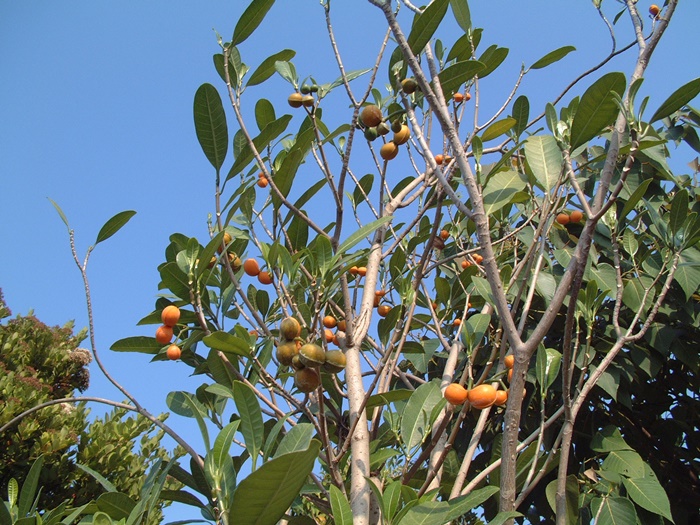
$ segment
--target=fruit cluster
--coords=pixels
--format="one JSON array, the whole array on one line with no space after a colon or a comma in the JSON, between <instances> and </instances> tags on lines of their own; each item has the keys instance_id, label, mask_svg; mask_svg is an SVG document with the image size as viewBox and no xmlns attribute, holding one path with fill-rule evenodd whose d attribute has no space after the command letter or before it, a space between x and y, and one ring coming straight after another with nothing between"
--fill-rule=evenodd
<instances>
[{"instance_id":1,"label":"fruit cluster","mask_svg":"<svg viewBox=\"0 0 700 525\"><path fill-rule=\"evenodd\" d=\"M565 212L559 213L556 217L556 222L562 225L565 225L571 223L580 223L583 219L583 214L580 210L575 210L569 213Z\"/></svg>"},{"instance_id":2,"label":"fruit cluster","mask_svg":"<svg viewBox=\"0 0 700 525\"><path fill-rule=\"evenodd\" d=\"M367 105L362 110L359 117L359 122L363 128L365 138L370 142L376 139L377 137L386 135L392 131L394 132L393 139L385 143L380 149L380 156L387 161L394 159L398 154L399 146L408 142L411 135L410 128L399 119L394 120L390 125L384 117L380 108L375 105Z\"/></svg>"},{"instance_id":3,"label":"fruit cluster","mask_svg":"<svg viewBox=\"0 0 700 525\"><path fill-rule=\"evenodd\" d=\"M173 336L173 329L177 324L180 318L180 311L178 307L174 305L168 305L163 310L161 315L162 325L157 328L155 335L157 342L163 345L171 343ZM176 360L180 358L181 354L181 350L179 346L175 344L172 344L168 346L166 353L168 358L172 360Z\"/></svg>"},{"instance_id":4,"label":"fruit cluster","mask_svg":"<svg viewBox=\"0 0 700 525\"><path fill-rule=\"evenodd\" d=\"M507 402L508 396L508 390L504 390L496 389L492 384L483 383L473 388L468 390L458 383L452 383L446 387L443 395L447 401L453 405L461 405L468 401L472 407L481 410L493 406L503 406ZM509 371L508 375L509 381L512 376L512 369L514 365L514 355L507 355L504 360L504 365Z\"/></svg>"}]
</instances>

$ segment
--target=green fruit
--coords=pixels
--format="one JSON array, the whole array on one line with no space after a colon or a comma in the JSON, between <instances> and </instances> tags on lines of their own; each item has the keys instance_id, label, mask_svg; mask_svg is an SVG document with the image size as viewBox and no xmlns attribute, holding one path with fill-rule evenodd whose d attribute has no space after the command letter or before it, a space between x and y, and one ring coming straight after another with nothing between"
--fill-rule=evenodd
<instances>
[{"instance_id":1,"label":"green fruit","mask_svg":"<svg viewBox=\"0 0 700 525\"><path fill-rule=\"evenodd\" d=\"M300 348L299 353L299 359L306 367L317 368L324 364L326 360L325 352L322 347L312 343L307 343Z\"/></svg>"},{"instance_id":2,"label":"green fruit","mask_svg":"<svg viewBox=\"0 0 700 525\"><path fill-rule=\"evenodd\" d=\"M300 91L301 93L305 95L311 93L311 86L307 85L309 84L305 84L301 86Z\"/></svg>"},{"instance_id":3,"label":"green fruit","mask_svg":"<svg viewBox=\"0 0 700 525\"><path fill-rule=\"evenodd\" d=\"M288 317L283 320L280 325L280 333L283 338L288 341L293 341L296 337L300 337L301 329L300 323L296 319L292 317Z\"/></svg>"},{"instance_id":4,"label":"green fruit","mask_svg":"<svg viewBox=\"0 0 700 525\"><path fill-rule=\"evenodd\" d=\"M397 119L393 121L391 128L394 133L397 133L401 131L403 124L401 120L402 119Z\"/></svg>"},{"instance_id":5,"label":"green fruit","mask_svg":"<svg viewBox=\"0 0 700 525\"><path fill-rule=\"evenodd\" d=\"M391 128L389 124L385 122L381 122L376 128L378 136L382 136L387 135L391 130Z\"/></svg>"},{"instance_id":6,"label":"green fruit","mask_svg":"<svg viewBox=\"0 0 700 525\"><path fill-rule=\"evenodd\" d=\"M298 353L298 346L296 341L285 341L287 342L280 343L277 348L276 355L278 362L283 365L287 366L292 365L293 359Z\"/></svg>"},{"instance_id":7,"label":"green fruit","mask_svg":"<svg viewBox=\"0 0 700 525\"><path fill-rule=\"evenodd\" d=\"M323 370L330 373L339 373L345 368L346 364L346 357L342 350L330 350L325 353L326 360L322 367Z\"/></svg>"},{"instance_id":8,"label":"green fruit","mask_svg":"<svg viewBox=\"0 0 700 525\"><path fill-rule=\"evenodd\" d=\"M367 141L374 141L378 136L378 132L376 127L368 127L364 132L364 136Z\"/></svg>"},{"instance_id":9,"label":"green fruit","mask_svg":"<svg viewBox=\"0 0 700 525\"><path fill-rule=\"evenodd\" d=\"M406 94L411 94L415 92L418 87L418 85L414 78L408 78L404 79L401 83L402 89Z\"/></svg>"}]
</instances>

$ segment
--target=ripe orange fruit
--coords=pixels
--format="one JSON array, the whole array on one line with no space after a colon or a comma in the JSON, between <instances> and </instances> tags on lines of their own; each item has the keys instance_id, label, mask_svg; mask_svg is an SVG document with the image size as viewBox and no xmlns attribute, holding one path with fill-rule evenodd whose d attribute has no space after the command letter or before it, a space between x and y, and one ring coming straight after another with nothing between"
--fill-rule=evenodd
<instances>
[{"instance_id":1,"label":"ripe orange fruit","mask_svg":"<svg viewBox=\"0 0 700 525\"><path fill-rule=\"evenodd\" d=\"M575 210L571 212L569 216L570 222L575 223L580 223L583 218L583 214L580 210Z\"/></svg>"},{"instance_id":2,"label":"ripe orange fruit","mask_svg":"<svg viewBox=\"0 0 700 525\"><path fill-rule=\"evenodd\" d=\"M257 276L260 283L264 285L269 285L273 283L273 279L271 273L266 271L261 271Z\"/></svg>"},{"instance_id":3,"label":"ripe orange fruit","mask_svg":"<svg viewBox=\"0 0 700 525\"><path fill-rule=\"evenodd\" d=\"M657 5L653 4L649 7L649 12L651 16L656 17L657 17L660 11L660 9Z\"/></svg>"},{"instance_id":4,"label":"ripe orange fruit","mask_svg":"<svg viewBox=\"0 0 700 525\"><path fill-rule=\"evenodd\" d=\"M228 246L232 241L232 236L227 232L225 232L224 235L222 243L223 243L224 246L219 246L217 249L218 254L219 253L223 253L224 247L228 247Z\"/></svg>"},{"instance_id":5,"label":"ripe orange fruit","mask_svg":"<svg viewBox=\"0 0 700 525\"><path fill-rule=\"evenodd\" d=\"M444 155L440 154L434 156L434 158L437 165L441 165L443 163L444 159Z\"/></svg>"},{"instance_id":6,"label":"ripe orange fruit","mask_svg":"<svg viewBox=\"0 0 700 525\"><path fill-rule=\"evenodd\" d=\"M556 217L556 222L562 225L566 225L570 222L570 218L568 214L563 212L559 213Z\"/></svg>"},{"instance_id":7,"label":"ripe orange fruit","mask_svg":"<svg viewBox=\"0 0 700 525\"><path fill-rule=\"evenodd\" d=\"M497 390L496 395L496 399L494 403L497 406L502 406L506 404L508 397L508 391L506 390Z\"/></svg>"},{"instance_id":8,"label":"ripe orange fruit","mask_svg":"<svg viewBox=\"0 0 700 525\"><path fill-rule=\"evenodd\" d=\"M401 145L407 143L410 138L410 128L406 125L402 123L400 131L395 133L393 138L393 142L397 145Z\"/></svg>"},{"instance_id":9,"label":"ripe orange fruit","mask_svg":"<svg viewBox=\"0 0 700 525\"><path fill-rule=\"evenodd\" d=\"M468 400L472 406L478 409L482 409L490 407L496 401L497 393L496 389L491 384L482 384L468 391Z\"/></svg>"},{"instance_id":10,"label":"ripe orange fruit","mask_svg":"<svg viewBox=\"0 0 700 525\"><path fill-rule=\"evenodd\" d=\"M360 115L360 119L362 123L365 127L374 127L382 122L382 113L379 107L375 105L369 105L364 107Z\"/></svg>"},{"instance_id":11,"label":"ripe orange fruit","mask_svg":"<svg viewBox=\"0 0 700 525\"><path fill-rule=\"evenodd\" d=\"M461 318L455 318L453 322L453 326L455 327L459 327L461 324L462 323Z\"/></svg>"},{"instance_id":12,"label":"ripe orange fruit","mask_svg":"<svg viewBox=\"0 0 700 525\"><path fill-rule=\"evenodd\" d=\"M302 101L303 95L300 93L295 92L291 94L288 98L288 102L290 106L294 108L298 108L302 106Z\"/></svg>"},{"instance_id":13,"label":"ripe orange fruit","mask_svg":"<svg viewBox=\"0 0 700 525\"><path fill-rule=\"evenodd\" d=\"M476 253L472 255L472 257L477 264L481 264L483 261L483 256L477 253Z\"/></svg>"},{"instance_id":14,"label":"ripe orange fruit","mask_svg":"<svg viewBox=\"0 0 700 525\"><path fill-rule=\"evenodd\" d=\"M325 328L327 328L331 329L336 327L337 325L337 321L334 316L328 315L323 318L323 324Z\"/></svg>"},{"instance_id":15,"label":"ripe orange fruit","mask_svg":"<svg viewBox=\"0 0 700 525\"><path fill-rule=\"evenodd\" d=\"M281 321L280 328L280 333L283 338L289 341L291 341L300 336L301 332L301 326L299 322L296 318L292 317L288 317Z\"/></svg>"},{"instance_id":16,"label":"ripe orange fruit","mask_svg":"<svg viewBox=\"0 0 700 525\"><path fill-rule=\"evenodd\" d=\"M465 259L465 260L462 261L461 266L464 270L465 269L471 266L471 262Z\"/></svg>"},{"instance_id":17,"label":"ripe orange fruit","mask_svg":"<svg viewBox=\"0 0 700 525\"><path fill-rule=\"evenodd\" d=\"M450 235L448 231L444 229L440 231L440 236L443 240L447 240L448 239Z\"/></svg>"},{"instance_id":18,"label":"ripe orange fruit","mask_svg":"<svg viewBox=\"0 0 700 525\"><path fill-rule=\"evenodd\" d=\"M471 94L468 92L464 94L465 101L469 101L471 98Z\"/></svg>"},{"instance_id":19,"label":"ripe orange fruit","mask_svg":"<svg viewBox=\"0 0 700 525\"><path fill-rule=\"evenodd\" d=\"M373 307L377 308L380 305L381 297L375 295L373 302Z\"/></svg>"},{"instance_id":20,"label":"ripe orange fruit","mask_svg":"<svg viewBox=\"0 0 700 525\"><path fill-rule=\"evenodd\" d=\"M514 365L514 356L515 355L511 354L504 357L504 366L508 369L512 369Z\"/></svg>"},{"instance_id":21,"label":"ripe orange fruit","mask_svg":"<svg viewBox=\"0 0 700 525\"><path fill-rule=\"evenodd\" d=\"M354 276L358 275L358 267L356 266L354 266L349 269L349 273Z\"/></svg>"},{"instance_id":22,"label":"ripe orange fruit","mask_svg":"<svg viewBox=\"0 0 700 525\"><path fill-rule=\"evenodd\" d=\"M365 276L367 272L367 268L365 267L358 267L357 270L357 272L360 277L364 277Z\"/></svg>"},{"instance_id":23,"label":"ripe orange fruit","mask_svg":"<svg viewBox=\"0 0 700 525\"><path fill-rule=\"evenodd\" d=\"M268 186L268 180L263 176L261 176L257 182L257 186L261 188L264 188Z\"/></svg>"},{"instance_id":24,"label":"ripe orange fruit","mask_svg":"<svg viewBox=\"0 0 700 525\"><path fill-rule=\"evenodd\" d=\"M346 321L344 320L339 320L337 324L337 328L339 331L346 332L347 326Z\"/></svg>"},{"instance_id":25,"label":"ripe orange fruit","mask_svg":"<svg viewBox=\"0 0 700 525\"><path fill-rule=\"evenodd\" d=\"M256 259L252 258L249 258L244 261L243 266L244 272L248 275L253 277L258 276L260 272L260 268L258 263Z\"/></svg>"},{"instance_id":26,"label":"ripe orange fruit","mask_svg":"<svg viewBox=\"0 0 700 525\"><path fill-rule=\"evenodd\" d=\"M173 344L168 347L168 348L166 352L167 356L170 360L176 360L180 359L181 355L181 351L180 347L174 344Z\"/></svg>"},{"instance_id":27,"label":"ripe orange fruit","mask_svg":"<svg viewBox=\"0 0 700 525\"><path fill-rule=\"evenodd\" d=\"M398 155L399 149L396 143L389 141L380 148L380 156L386 161L394 159Z\"/></svg>"},{"instance_id":28,"label":"ripe orange fruit","mask_svg":"<svg viewBox=\"0 0 700 525\"><path fill-rule=\"evenodd\" d=\"M174 327L178 323L180 316L180 311L178 307L174 305L168 305L163 309L161 317L162 321L164 325L170 327Z\"/></svg>"},{"instance_id":29,"label":"ripe orange fruit","mask_svg":"<svg viewBox=\"0 0 700 525\"><path fill-rule=\"evenodd\" d=\"M325 330L324 328L324 336L327 343L333 342L334 335L332 331L331 330L326 328Z\"/></svg>"},{"instance_id":30,"label":"ripe orange fruit","mask_svg":"<svg viewBox=\"0 0 700 525\"><path fill-rule=\"evenodd\" d=\"M453 95L453 99L455 103L459 103L463 102L464 98L464 95L461 93L456 93Z\"/></svg>"},{"instance_id":31,"label":"ripe orange fruit","mask_svg":"<svg viewBox=\"0 0 700 525\"><path fill-rule=\"evenodd\" d=\"M173 335L173 328L165 325L162 325L156 330L155 337L158 343L165 345L171 342Z\"/></svg>"},{"instance_id":32,"label":"ripe orange fruit","mask_svg":"<svg viewBox=\"0 0 700 525\"><path fill-rule=\"evenodd\" d=\"M382 317L386 317L391 310L391 306L385 304L377 307L377 313Z\"/></svg>"},{"instance_id":33,"label":"ripe orange fruit","mask_svg":"<svg viewBox=\"0 0 700 525\"><path fill-rule=\"evenodd\" d=\"M375 296L380 298L385 296L386 295L386 291L382 289L380 289L375 291Z\"/></svg>"},{"instance_id":34,"label":"ripe orange fruit","mask_svg":"<svg viewBox=\"0 0 700 525\"><path fill-rule=\"evenodd\" d=\"M467 400L468 396L468 391L464 387L457 383L452 383L446 387L444 392L444 396L447 401L453 405L461 405Z\"/></svg>"},{"instance_id":35,"label":"ripe orange fruit","mask_svg":"<svg viewBox=\"0 0 700 525\"><path fill-rule=\"evenodd\" d=\"M511 382L512 380L513 373L513 369L511 368L508 373L507 378L508 376L508 381Z\"/></svg>"}]
</instances>

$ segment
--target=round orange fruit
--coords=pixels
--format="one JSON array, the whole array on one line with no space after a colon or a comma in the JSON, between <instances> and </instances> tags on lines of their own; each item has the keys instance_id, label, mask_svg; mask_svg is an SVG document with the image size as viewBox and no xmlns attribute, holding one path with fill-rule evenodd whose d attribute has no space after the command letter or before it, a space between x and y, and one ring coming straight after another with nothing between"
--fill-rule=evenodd
<instances>
[{"instance_id":1,"label":"round orange fruit","mask_svg":"<svg viewBox=\"0 0 700 525\"><path fill-rule=\"evenodd\" d=\"M176 326L180 318L180 310L177 306L173 305L167 305L163 310L161 316L162 321L164 326L172 327Z\"/></svg>"},{"instance_id":2,"label":"round orange fruit","mask_svg":"<svg viewBox=\"0 0 700 525\"><path fill-rule=\"evenodd\" d=\"M172 360L176 360L180 359L181 355L181 350L179 346L174 344L173 344L168 347L168 348L166 352L168 359Z\"/></svg>"},{"instance_id":3,"label":"round orange fruit","mask_svg":"<svg viewBox=\"0 0 700 525\"><path fill-rule=\"evenodd\" d=\"M257 276L260 283L264 285L269 285L273 283L273 279L271 273L266 271L261 271Z\"/></svg>"},{"instance_id":4,"label":"round orange fruit","mask_svg":"<svg viewBox=\"0 0 700 525\"><path fill-rule=\"evenodd\" d=\"M481 384L468 391L468 400L473 407L480 409L488 408L495 403L497 396L497 391L492 385L488 384Z\"/></svg>"},{"instance_id":5,"label":"round orange fruit","mask_svg":"<svg viewBox=\"0 0 700 525\"><path fill-rule=\"evenodd\" d=\"M360 114L360 119L362 123L365 127L374 127L382 122L382 113L379 107L375 105L369 105L364 107Z\"/></svg>"},{"instance_id":6,"label":"round orange fruit","mask_svg":"<svg viewBox=\"0 0 700 525\"><path fill-rule=\"evenodd\" d=\"M512 369L514 365L514 356L515 355L511 354L504 357L504 366L508 369Z\"/></svg>"},{"instance_id":7,"label":"round orange fruit","mask_svg":"<svg viewBox=\"0 0 700 525\"><path fill-rule=\"evenodd\" d=\"M171 342L173 335L173 328L165 325L162 325L156 330L155 337L158 343L163 344L167 344Z\"/></svg>"},{"instance_id":8,"label":"round orange fruit","mask_svg":"<svg viewBox=\"0 0 700 525\"><path fill-rule=\"evenodd\" d=\"M580 223L583 218L583 214L580 210L575 210L571 212L569 216L570 222L575 223Z\"/></svg>"},{"instance_id":9,"label":"round orange fruit","mask_svg":"<svg viewBox=\"0 0 700 525\"><path fill-rule=\"evenodd\" d=\"M561 212L563 213L559 213L556 217L556 222L562 225L567 225L570 221L570 217L567 213Z\"/></svg>"},{"instance_id":10,"label":"round orange fruit","mask_svg":"<svg viewBox=\"0 0 700 525\"><path fill-rule=\"evenodd\" d=\"M337 325L337 321L334 316L328 315L323 318L323 324L325 328L327 328L331 329L336 327Z\"/></svg>"},{"instance_id":11,"label":"round orange fruit","mask_svg":"<svg viewBox=\"0 0 700 525\"><path fill-rule=\"evenodd\" d=\"M508 391L506 390L497 390L496 395L496 399L494 403L494 405L498 406L502 406L506 404L508 397Z\"/></svg>"},{"instance_id":12,"label":"round orange fruit","mask_svg":"<svg viewBox=\"0 0 700 525\"><path fill-rule=\"evenodd\" d=\"M380 155L384 160L388 161L394 159L398 155L399 149L397 144L392 141L389 141L380 148Z\"/></svg>"},{"instance_id":13,"label":"round orange fruit","mask_svg":"<svg viewBox=\"0 0 700 525\"><path fill-rule=\"evenodd\" d=\"M461 385L457 383L452 383L446 387L444 392L444 396L447 401L453 405L460 405L464 403L468 398L468 391Z\"/></svg>"},{"instance_id":14,"label":"round orange fruit","mask_svg":"<svg viewBox=\"0 0 700 525\"><path fill-rule=\"evenodd\" d=\"M252 258L249 258L244 261L243 266L244 271L247 275L255 277L259 275L260 271L260 267L256 259Z\"/></svg>"}]
</instances>

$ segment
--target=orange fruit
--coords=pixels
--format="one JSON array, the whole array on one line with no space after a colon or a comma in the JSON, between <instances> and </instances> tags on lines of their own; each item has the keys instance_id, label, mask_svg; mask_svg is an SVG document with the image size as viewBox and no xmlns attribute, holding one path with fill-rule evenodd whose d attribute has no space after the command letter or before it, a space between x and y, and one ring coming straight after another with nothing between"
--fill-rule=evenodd
<instances>
[{"instance_id":1,"label":"orange fruit","mask_svg":"<svg viewBox=\"0 0 700 525\"><path fill-rule=\"evenodd\" d=\"M651 16L656 17L657 17L660 11L660 9L657 5L653 4L649 7L649 12Z\"/></svg>"},{"instance_id":2,"label":"orange fruit","mask_svg":"<svg viewBox=\"0 0 700 525\"><path fill-rule=\"evenodd\" d=\"M455 318L453 322L453 326L456 327L460 326L462 322L461 319L462 318Z\"/></svg>"},{"instance_id":3,"label":"orange fruit","mask_svg":"<svg viewBox=\"0 0 700 525\"><path fill-rule=\"evenodd\" d=\"M265 271L261 271L257 276L260 283L265 285L269 285L273 283L273 279L271 274L270 273L270 272Z\"/></svg>"},{"instance_id":4,"label":"orange fruit","mask_svg":"<svg viewBox=\"0 0 700 525\"><path fill-rule=\"evenodd\" d=\"M512 369L514 365L514 356L515 355L511 354L504 357L504 366L508 369Z\"/></svg>"},{"instance_id":5,"label":"orange fruit","mask_svg":"<svg viewBox=\"0 0 700 525\"><path fill-rule=\"evenodd\" d=\"M481 264L483 260L483 256L477 253L476 253L472 255L472 257L477 264Z\"/></svg>"},{"instance_id":6,"label":"orange fruit","mask_svg":"<svg viewBox=\"0 0 700 525\"><path fill-rule=\"evenodd\" d=\"M393 138L393 142L397 145L401 145L407 143L410 138L410 128L406 125L402 123L400 131L395 133Z\"/></svg>"},{"instance_id":7,"label":"orange fruit","mask_svg":"<svg viewBox=\"0 0 700 525\"><path fill-rule=\"evenodd\" d=\"M506 390L498 390L496 393L496 399L494 403L497 406L502 406L506 404L508 397L508 391Z\"/></svg>"},{"instance_id":8,"label":"orange fruit","mask_svg":"<svg viewBox=\"0 0 700 525\"><path fill-rule=\"evenodd\" d=\"M302 105L305 107L313 107L315 100L313 96L309 94L302 96Z\"/></svg>"},{"instance_id":9,"label":"orange fruit","mask_svg":"<svg viewBox=\"0 0 700 525\"><path fill-rule=\"evenodd\" d=\"M436 164L440 165L443 163L444 159L444 155L440 154L436 155L434 157Z\"/></svg>"},{"instance_id":10,"label":"orange fruit","mask_svg":"<svg viewBox=\"0 0 700 525\"><path fill-rule=\"evenodd\" d=\"M456 93L453 95L453 99L455 103L461 103L464 99L464 95L461 93Z\"/></svg>"},{"instance_id":11,"label":"orange fruit","mask_svg":"<svg viewBox=\"0 0 700 525\"><path fill-rule=\"evenodd\" d=\"M583 214L580 210L575 210L571 212L569 216L570 222L575 223L580 223L583 218Z\"/></svg>"},{"instance_id":12,"label":"orange fruit","mask_svg":"<svg viewBox=\"0 0 700 525\"><path fill-rule=\"evenodd\" d=\"M349 273L354 276L358 275L358 267L356 266L354 266L349 269Z\"/></svg>"},{"instance_id":13,"label":"orange fruit","mask_svg":"<svg viewBox=\"0 0 700 525\"><path fill-rule=\"evenodd\" d=\"M386 161L394 159L398 155L399 149L397 144L392 141L389 141L380 148L380 156Z\"/></svg>"},{"instance_id":14,"label":"orange fruit","mask_svg":"<svg viewBox=\"0 0 700 525\"><path fill-rule=\"evenodd\" d=\"M328 315L323 318L323 324L325 328L327 328L331 329L336 327L337 325L337 321L334 316Z\"/></svg>"},{"instance_id":15,"label":"orange fruit","mask_svg":"<svg viewBox=\"0 0 700 525\"><path fill-rule=\"evenodd\" d=\"M346 332L347 326L346 321L344 320L339 320L337 324L337 328L339 331Z\"/></svg>"},{"instance_id":16,"label":"orange fruit","mask_svg":"<svg viewBox=\"0 0 700 525\"><path fill-rule=\"evenodd\" d=\"M497 391L491 384L481 384L468 391L468 400L473 407L480 409L488 408L495 403L497 396Z\"/></svg>"},{"instance_id":17,"label":"orange fruit","mask_svg":"<svg viewBox=\"0 0 700 525\"><path fill-rule=\"evenodd\" d=\"M178 323L180 316L180 311L178 307L174 305L168 305L163 309L161 317L162 321L164 325L170 327L174 327Z\"/></svg>"},{"instance_id":18,"label":"orange fruit","mask_svg":"<svg viewBox=\"0 0 700 525\"><path fill-rule=\"evenodd\" d=\"M457 383L452 383L446 387L443 395L447 401L453 405L461 405L467 400L468 396L468 391L464 387Z\"/></svg>"},{"instance_id":19,"label":"orange fruit","mask_svg":"<svg viewBox=\"0 0 700 525\"><path fill-rule=\"evenodd\" d=\"M253 277L258 276L260 272L260 268L258 263L256 259L252 258L249 258L244 261L243 266L244 272L248 275Z\"/></svg>"},{"instance_id":20,"label":"orange fruit","mask_svg":"<svg viewBox=\"0 0 700 525\"><path fill-rule=\"evenodd\" d=\"M365 127L374 127L382 122L382 113L379 107L375 105L369 105L364 107L360 114L360 119Z\"/></svg>"},{"instance_id":21,"label":"orange fruit","mask_svg":"<svg viewBox=\"0 0 700 525\"><path fill-rule=\"evenodd\" d=\"M216 256L212 256L210 260L210 262L207 267L208 269L212 269L216 264L217 262L217 258Z\"/></svg>"},{"instance_id":22,"label":"orange fruit","mask_svg":"<svg viewBox=\"0 0 700 525\"><path fill-rule=\"evenodd\" d=\"M450 235L448 231L444 229L440 231L440 238L441 236L442 240L446 240L448 239Z\"/></svg>"},{"instance_id":23,"label":"orange fruit","mask_svg":"<svg viewBox=\"0 0 700 525\"><path fill-rule=\"evenodd\" d=\"M570 222L570 218L568 214L563 212L559 213L556 217L556 222L562 225L566 225Z\"/></svg>"},{"instance_id":24,"label":"orange fruit","mask_svg":"<svg viewBox=\"0 0 700 525\"><path fill-rule=\"evenodd\" d=\"M288 98L288 102L290 106L294 108L298 108L302 106L302 102L303 96L301 93L296 92L291 94Z\"/></svg>"},{"instance_id":25,"label":"orange fruit","mask_svg":"<svg viewBox=\"0 0 700 525\"><path fill-rule=\"evenodd\" d=\"M383 305L378 306L377 311L378 315L382 317L386 317L391 310L391 306L385 304Z\"/></svg>"},{"instance_id":26,"label":"orange fruit","mask_svg":"<svg viewBox=\"0 0 700 525\"><path fill-rule=\"evenodd\" d=\"M331 330L326 328L325 330L324 328L324 336L327 343L333 342L334 335L332 331Z\"/></svg>"},{"instance_id":27,"label":"orange fruit","mask_svg":"<svg viewBox=\"0 0 700 525\"><path fill-rule=\"evenodd\" d=\"M381 300L381 297L375 295L373 302L373 305L376 309L379 305Z\"/></svg>"},{"instance_id":28,"label":"orange fruit","mask_svg":"<svg viewBox=\"0 0 700 525\"><path fill-rule=\"evenodd\" d=\"M464 270L465 269L471 266L471 262L465 259L466 260L462 261L461 266Z\"/></svg>"},{"instance_id":29,"label":"orange fruit","mask_svg":"<svg viewBox=\"0 0 700 525\"><path fill-rule=\"evenodd\" d=\"M257 184L258 187L263 188L267 187L268 185L269 184L267 179L263 176L264 177L259 177L259 179L256 184Z\"/></svg>"},{"instance_id":30,"label":"orange fruit","mask_svg":"<svg viewBox=\"0 0 700 525\"><path fill-rule=\"evenodd\" d=\"M386 291L382 289L375 291L375 296L380 298L385 296L386 295Z\"/></svg>"},{"instance_id":31,"label":"orange fruit","mask_svg":"<svg viewBox=\"0 0 700 525\"><path fill-rule=\"evenodd\" d=\"M367 268L365 267L359 267L357 270L357 272L360 277L364 277L365 276L367 272Z\"/></svg>"},{"instance_id":32,"label":"orange fruit","mask_svg":"<svg viewBox=\"0 0 700 525\"><path fill-rule=\"evenodd\" d=\"M468 91L467 93L465 93L464 97L465 101L469 101L471 99L471 95Z\"/></svg>"},{"instance_id":33,"label":"orange fruit","mask_svg":"<svg viewBox=\"0 0 700 525\"><path fill-rule=\"evenodd\" d=\"M173 360L177 360L179 359L181 355L181 351L180 347L174 344L173 344L168 347L168 348L166 352L168 359Z\"/></svg>"},{"instance_id":34,"label":"orange fruit","mask_svg":"<svg viewBox=\"0 0 700 525\"><path fill-rule=\"evenodd\" d=\"M223 246L219 246L217 249L218 253L222 253L224 249L224 247L228 247L228 246L232 241L232 236L227 232L224 233L223 242Z\"/></svg>"},{"instance_id":35,"label":"orange fruit","mask_svg":"<svg viewBox=\"0 0 700 525\"><path fill-rule=\"evenodd\" d=\"M508 373L507 377L509 382L512 381L513 371L513 369L511 368Z\"/></svg>"},{"instance_id":36,"label":"orange fruit","mask_svg":"<svg viewBox=\"0 0 700 525\"><path fill-rule=\"evenodd\" d=\"M158 343L165 345L171 342L173 335L173 328L165 325L162 325L156 330L155 337Z\"/></svg>"}]
</instances>

